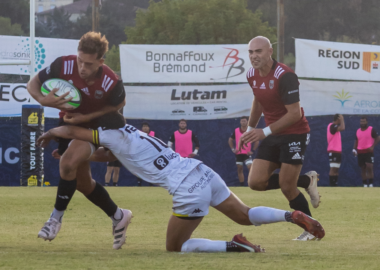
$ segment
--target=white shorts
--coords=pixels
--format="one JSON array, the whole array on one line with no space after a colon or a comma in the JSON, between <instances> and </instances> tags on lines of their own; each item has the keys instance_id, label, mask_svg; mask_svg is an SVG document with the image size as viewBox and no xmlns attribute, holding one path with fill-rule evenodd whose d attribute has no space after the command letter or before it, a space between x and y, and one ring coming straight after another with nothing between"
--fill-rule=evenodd
<instances>
[{"instance_id":1,"label":"white shorts","mask_svg":"<svg viewBox=\"0 0 380 270\"><path fill-rule=\"evenodd\" d=\"M230 195L230 191L221 177L210 168L203 164L199 164L184 180L175 192L173 196L173 215L180 217L199 217L206 216L209 211L209 206L216 206L226 200Z\"/></svg>"}]
</instances>

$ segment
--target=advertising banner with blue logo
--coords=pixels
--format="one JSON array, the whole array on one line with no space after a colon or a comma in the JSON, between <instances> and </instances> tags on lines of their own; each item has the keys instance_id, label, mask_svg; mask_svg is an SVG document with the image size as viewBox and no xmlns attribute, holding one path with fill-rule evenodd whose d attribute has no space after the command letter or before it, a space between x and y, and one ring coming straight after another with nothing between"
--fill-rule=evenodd
<instances>
[{"instance_id":1,"label":"advertising banner with blue logo","mask_svg":"<svg viewBox=\"0 0 380 270\"><path fill-rule=\"evenodd\" d=\"M337 81L326 81L300 80L300 90L301 106L304 107L306 117L307 116L328 115L332 115L337 113L351 115L373 115L380 114L380 83L370 82L359 82Z\"/></svg>"},{"instance_id":2,"label":"advertising banner with blue logo","mask_svg":"<svg viewBox=\"0 0 380 270\"><path fill-rule=\"evenodd\" d=\"M295 39L296 57L296 72L299 77L310 78L340 79L347 80L374 81L380 81L380 46L376 45L372 45L345 43L322 41L299 39Z\"/></svg>"},{"instance_id":3,"label":"advertising banner with blue logo","mask_svg":"<svg viewBox=\"0 0 380 270\"><path fill-rule=\"evenodd\" d=\"M120 45L120 50L121 70L122 78L125 83L172 83L179 82L196 83L200 82L204 83L223 82L246 82L246 74L251 65L248 56L248 44L235 44L229 45L224 45Z\"/></svg>"},{"instance_id":4,"label":"advertising banner with blue logo","mask_svg":"<svg viewBox=\"0 0 380 270\"><path fill-rule=\"evenodd\" d=\"M190 86L125 86L126 94L126 105L124 109L124 116L128 118L141 119L174 120L178 120L184 118L190 120L218 119L239 117L249 115L253 99L253 93L248 83L244 84L226 85Z\"/></svg>"},{"instance_id":5,"label":"advertising banner with blue logo","mask_svg":"<svg viewBox=\"0 0 380 270\"><path fill-rule=\"evenodd\" d=\"M48 66L58 57L68 55L77 54L78 40L49 38L35 38L35 73ZM11 60L30 60L30 41L29 37L5 36L0 36L0 60L6 61ZM29 66L25 65L0 65L0 73L5 74L11 74L30 75Z\"/></svg>"}]
</instances>

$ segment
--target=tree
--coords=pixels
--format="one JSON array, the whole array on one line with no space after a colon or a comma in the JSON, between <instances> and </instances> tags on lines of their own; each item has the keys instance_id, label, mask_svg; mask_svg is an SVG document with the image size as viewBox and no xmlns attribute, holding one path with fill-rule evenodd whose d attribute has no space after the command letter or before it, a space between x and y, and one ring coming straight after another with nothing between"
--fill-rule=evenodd
<instances>
[{"instance_id":1,"label":"tree","mask_svg":"<svg viewBox=\"0 0 380 270\"><path fill-rule=\"evenodd\" d=\"M0 1L0 16L10 18L12 24L20 24L23 31L24 32L29 32L29 0L14 0L10 1Z\"/></svg>"},{"instance_id":2,"label":"tree","mask_svg":"<svg viewBox=\"0 0 380 270\"><path fill-rule=\"evenodd\" d=\"M16 23L17 24L11 24L11 20L10 18L0 17L0 35L6 35L21 36L25 34L21 28L21 25Z\"/></svg>"},{"instance_id":3,"label":"tree","mask_svg":"<svg viewBox=\"0 0 380 270\"><path fill-rule=\"evenodd\" d=\"M113 45L111 49L106 53L105 60L105 64L109 66L113 71L117 72L121 70L120 65L120 60L119 47L114 45Z\"/></svg>"},{"instance_id":4,"label":"tree","mask_svg":"<svg viewBox=\"0 0 380 270\"><path fill-rule=\"evenodd\" d=\"M269 26L267 22L262 22L260 10L254 13L246 8L247 4L247 0L188 0L184 1L172 0L165 0L156 3L151 0L149 8L145 11L138 11L136 17L136 27L127 27L125 31L127 38L127 43L132 44L239 44L246 43L255 36L260 35L267 36L272 42L276 42L276 33L275 28Z\"/></svg>"}]
</instances>

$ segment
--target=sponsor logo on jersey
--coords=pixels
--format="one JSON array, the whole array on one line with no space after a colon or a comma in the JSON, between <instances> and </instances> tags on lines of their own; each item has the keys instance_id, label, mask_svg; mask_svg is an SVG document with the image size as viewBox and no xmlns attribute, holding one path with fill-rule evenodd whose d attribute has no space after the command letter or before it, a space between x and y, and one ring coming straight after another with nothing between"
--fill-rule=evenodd
<instances>
[{"instance_id":1,"label":"sponsor logo on jersey","mask_svg":"<svg viewBox=\"0 0 380 270\"><path fill-rule=\"evenodd\" d=\"M264 81L260 87L260 89L266 89L266 88Z\"/></svg>"},{"instance_id":2,"label":"sponsor logo on jersey","mask_svg":"<svg viewBox=\"0 0 380 270\"><path fill-rule=\"evenodd\" d=\"M302 159L300 155L298 154L300 153L296 153L292 158L293 159Z\"/></svg>"},{"instance_id":3,"label":"sponsor logo on jersey","mask_svg":"<svg viewBox=\"0 0 380 270\"><path fill-rule=\"evenodd\" d=\"M272 89L274 88L274 80L270 80L269 83L269 88Z\"/></svg>"},{"instance_id":4,"label":"sponsor logo on jersey","mask_svg":"<svg viewBox=\"0 0 380 270\"><path fill-rule=\"evenodd\" d=\"M96 90L95 93L95 98L97 99L101 99L103 96L103 91L99 90Z\"/></svg>"},{"instance_id":5,"label":"sponsor logo on jersey","mask_svg":"<svg viewBox=\"0 0 380 270\"><path fill-rule=\"evenodd\" d=\"M155 167L159 170L163 170L169 163L168 159L164 156L162 155L158 157L154 162Z\"/></svg>"},{"instance_id":6,"label":"sponsor logo on jersey","mask_svg":"<svg viewBox=\"0 0 380 270\"><path fill-rule=\"evenodd\" d=\"M103 88L105 92L107 92L111 86L113 84L114 80L112 80L109 76L105 75L102 83L102 88Z\"/></svg>"},{"instance_id":7,"label":"sponsor logo on jersey","mask_svg":"<svg viewBox=\"0 0 380 270\"><path fill-rule=\"evenodd\" d=\"M198 208L196 209L192 212L192 214L204 212Z\"/></svg>"},{"instance_id":8,"label":"sponsor logo on jersey","mask_svg":"<svg viewBox=\"0 0 380 270\"><path fill-rule=\"evenodd\" d=\"M86 88L81 89L86 95L90 95L89 91L87 87L84 87Z\"/></svg>"},{"instance_id":9,"label":"sponsor logo on jersey","mask_svg":"<svg viewBox=\"0 0 380 270\"><path fill-rule=\"evenodd\" d=\"M253 83L252 88L258 88L256 85L256 80L254 80Z\"/></svg>"}]
</instances>

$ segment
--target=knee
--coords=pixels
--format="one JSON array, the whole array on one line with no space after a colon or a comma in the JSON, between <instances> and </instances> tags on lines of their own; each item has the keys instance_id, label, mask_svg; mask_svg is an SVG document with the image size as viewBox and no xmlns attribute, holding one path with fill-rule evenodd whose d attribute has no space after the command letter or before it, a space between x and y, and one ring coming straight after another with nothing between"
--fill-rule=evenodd
<instances>
[{"instance_id":1,"label":"knee","mask_svg":"<svg viewBox=\"0 0 380 270\"><path fill-rule=\"evenodd\" d=\"M60 171L61 175L65 175L77 169L77 164L71 159L61 159L60 166Z\"/></svg>"},{"instance_id":2,"label":"knee","mask_svg":"<svg viewBox=\"0 0 380 270\"><path fill-rule=\"evenodd\" d=\"M262 181L254 179L248 181L248 185L252 190L261 191L265 191L267 186L267 181Z\"/></svg>"}]
</instances>

